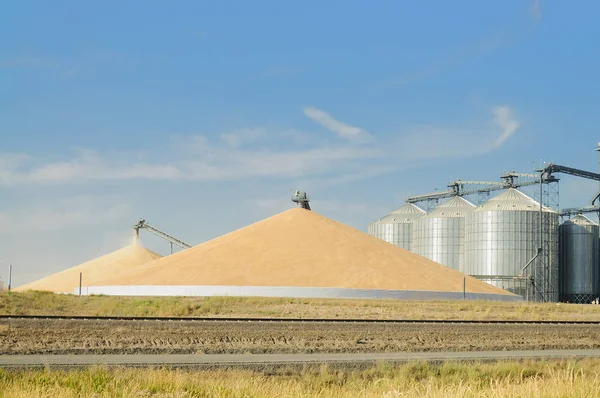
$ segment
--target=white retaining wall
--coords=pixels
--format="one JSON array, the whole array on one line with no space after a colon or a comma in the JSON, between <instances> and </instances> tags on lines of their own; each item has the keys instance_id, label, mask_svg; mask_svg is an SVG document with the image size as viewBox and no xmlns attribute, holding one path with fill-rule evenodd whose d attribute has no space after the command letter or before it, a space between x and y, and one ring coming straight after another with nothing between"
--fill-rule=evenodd
<instances>
[{"instance_id":1,"label":"white retaining wall","mask_svg":"<svg viewBox=\"0 0 600 398\"><path fill-rule=\"evenodd\" d=\"M365 289L331 288L303 287L239 286L170 286L148 285L132 285L128 286L96 286L82 287L80 293L78 287L74 289L74 294L89 295L134 296L235 296L309 298L338 298L371 299L425 300L486 300L509 301L522 301L520 296L512 295L477 293L467 293L464 297L462 292L419 291L413 290L387 290Z\"/></svg>"}]
</instances>

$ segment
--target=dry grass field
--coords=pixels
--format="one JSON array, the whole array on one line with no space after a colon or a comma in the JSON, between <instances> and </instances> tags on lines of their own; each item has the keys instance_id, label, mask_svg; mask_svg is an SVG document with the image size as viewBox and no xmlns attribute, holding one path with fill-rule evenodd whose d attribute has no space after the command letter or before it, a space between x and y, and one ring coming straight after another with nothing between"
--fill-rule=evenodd
<instances>
[{"instance_id":1,"label":"dry grass field","mask_svg":"<svg viewBox=\"0 0 600 398\"><path fill-rule=\"evenodd\" d=\"M581 349L600 348L600 328L594 325L470 325L335 323L282 323L212 322L127 321L49 320L14 320L0 320L0 355L33 354L130 354L204 353L208 354L231 353L340 353L422 351L460 351L554 349Z\"/></svg>"},{"instance_id":2,"label":"dry grass field","mask_svg":"<svg viewBox=\"0 0 600 398\"><path fill-rule=\"evenodd\" d=\"M592 305L578 305L547 303L508 303L485 301L420 301L312 299L256 298L234 297L157 297L151 298L139 297L83 296L62 295L45 292L34 292L18 293L13 292L0 294L0 314L86 315L123 316L180 316L247 317L322 318L401 319L455 319L478 320L587 320L600 321L600 306Z\"/></svg>"},{"instance_id":3,"label":"dry grass field","mask_svg":"<svg viewBox=\"0 0 600 398\"><path fill-rule=\"evenodd\" d=\"M276 375L246 371L194 371L159 369L114 369L94 368L86 370L57 371L43 370L0 370L0 397L13 398L126 398L158 398L227 397L231 398L262 397L320 397L324 398L343 397L425 397L434 398L459 397L463 398L476 397L600 397L600 360L587 360L579 362L566 361L550 362L510 362L467 364L447 363L440 365L417 363L393 366L383 364L364 371L336 371L326 367L305 369L301 372L280 370Z\"/></svg>"},{"instance_id":4,"label":"dry grass field","mask_svg":"<svg viewBox=\"0 0 600 398\"><path fill-rule=\"evenodd\" d=\"M67 371L49 370L0 370L0 397L102 398L106 397L167 398L214 397L502 397L600 397L600 360L577 361L470 363L380 365L367 370L336 370L328 367L307 368L303 371L281 369L274 373L243 371L192 371L165 369L119 369L97 368ZM10 319L0 321L0 354L53 353L258 353L288 352L378 352L431 350L442 351L560 348L600 348L600 332L595 326L475 325L280 323L163 322ZM79 297L38 292L0 294L0 314L143 316L173 316L396 319L551 320L600 320L600 308L596 306L483 302L407 302L397 301L237 298L232 297L192 298Z\"/></svg>"}]
</instances>

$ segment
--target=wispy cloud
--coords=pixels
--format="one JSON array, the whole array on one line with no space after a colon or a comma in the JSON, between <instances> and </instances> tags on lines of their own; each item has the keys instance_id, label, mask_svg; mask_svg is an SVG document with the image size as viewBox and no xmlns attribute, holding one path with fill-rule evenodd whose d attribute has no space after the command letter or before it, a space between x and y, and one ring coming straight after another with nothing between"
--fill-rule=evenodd
<instances>
[{"instance_id":1,"label":"wispy cloud","mask_svg":"<svg viewBox=\"0 0 600 398\"><path fill-rule=\"evenodd\" d=\"M247 143L253 142L265 136L267 131L263 128L246 128L244 129L237 129L231 132L221 134L221 139L230 146L236 148L241 146Z\"/></svg>"},{"instance_id":2,"label":"wispy cloud","mask_svg":"<svg viewBox=\"0 0 600 398\"><path fill-rule=\"evenodd\" d=\"M502 133L497 139L494 144L494 147L498 147L502 145L508 139L509 139L518 128L520 124L514 117L513 112L511 108L507 106L496 106L493 108L494 118L494 123L502 129Z\"/></svg>"},{"instance_id":3,"label":"wispy cloud","mask_svg":"<svg viewBox=\"0 0 600 398\"><path fill-rule=\"evenodd\" d=\"M30 161L30 157L26 154L14 153L0 153L0 185L7 185L11 183L14 172L19 168L26 164Z\"/></svg>"},{"instance_id":4,"label":"wispy cloud","mask_svg":"<svg viewBox=\"0 0 600 398\"><path fill-rule=\"evenodd\" d=\"M509 106L495 106L492 110L494 116L491 122L495 129L484 129L473 127L460 129L428 126L419 127L402 134L397 141L374 142L367 147L355 145L359 140L373 137L364 130L333 119L329 114L314 108L304 109L308 116L319 121L335 134L349 139L335 144L327 143L317 139L299 147L290 141L286 146L279 141L284 135L261 128L240 129L221 134L215 142L204 136L187 136L179 144L156 153L102 152L78 149L70 159L45 163L24 154L0 154L0 185L33 184L74 184L95 181L165 180L200 181L227 181L256 178L262 178L318 180L327 184L342 184L416 166L420 160L442 159L473 156L489 152L502 146L517 130L519 124Z\"/></svg>"},{"instance_id":5,"label":"wispy cloud","mask_svg":"<svg viewBox=\"0 0 600 398\"><path fill-rule=\"evenodd\" d=\"M444 126L426 126L416 128L408 134L402 135L399 142L404 158L411 160L424 160L440 158L464 158L488 153L500 147L512 136L519 126L519 122L514 117L511 108L506 106L496 106L491 109L493 116L491 124L501 130L493 128L455 128Z\"/></svg>"},{"instance_id":6,"label":"wispy cloud","mask_svg":"<svg viewBox=\"0 0 600 398\"><path fill-rule=\"evenodd\" d=\"M246 149L210 143L205 137L190 137L187 153L171 153L171 159L162 163L152 163L148 161L131 161L129 153L112 153L104 154L89 150L78 150L74 158L61 162L52 162L38 166L21 163L19 167L6 167L0 170L1 181L5 185L31 183L57 184L90 182L91 181L166 180L215 181L262 177L283 178L318 175L339 172L343 170L359 170L361 163L367 160L385 156L384 152L376 149L367 150L342 146L325 146L303 150L253 149Z\"/></svg>"},{"instance_id":7,"label":"wispy cloud","mask_svg":"<svg viewBox=\"0 0 600 398\"><path fill-rule=\"evenodd\" d=\"M531 13L533 17L534 18L538 20L542 19L542 7L541 0L533 0L532 2L531 9Z\"/></svg>"},{"instance_id":8,"label":"wispy cloud","mask_svg":"<svg viewBox=\"0 0 600 398\"><path fill-rule=\"evenodd\" d=\"M0 69L39 70L47 70L66 78L74 77L90 71L99 72L114 70L120 70L135 66L135 62L127 55L119 52L98 50L92 50L70 56L60 57L50 56L28 52L24 52L3 57L0 58Z\"/></svg>"},{"instance_id":9,"label":"wispy cloud","mask_svg":"<svg viewBox=\"0 0 600 398\"><path fill-rule=\"evenodd\" d=\"M18 231L40 232L95 227L126 219L131 212L131 206L120 196L92 196L78 195L80 196L65 197L52 200L45 200L41 203L29 203L29 206L21 206L8 212L0 212L0 233L12 234Z\"/></svg>"},{"instance_id":10,"label":"wispy cloud","mask_svg":"<svg viewBox=\"0 0 600 398\"><path fill-rule=\"evenodd\" d=\"M369 205L365 203L349 203L345 201L333 200L319 200L317 199L313 200L309 194L309 199L311 199L311 204L319 208L320 212L328 213L332 212L364 213L370 211ZM284 211L290 208L290 197L281 197L279 198L261 198L248 200L248 203L261 209L265 209L274 212L279 212Z\"/></svg>"},{"instance_id":11,"label":"wispy cloud","mask_svg":"<svg viewBox=\"0 0 600 398\"><path fill-rule=\"evenodd\" d=\"M368 132L361 128L353 126L341 121L335 119L333 116L326 112L313 107L305 107L304 112L305 116L341 137L356 142L367 142L372 140L372 136Z\"/></svg>"},{"instance_id":12,"label":"wispy cloud","mask_svg":"<svg viewBox=\"0 0 600 398\"><path fill-rule=\"evenodd\" d=\"M75 157L67 161L59 162L52 162L25 170L21 168L13 170L10 180L15 182L34 183L77 183L98 180L121 180L142 179L165 180L182 178L181 171L172 165L164 164L152 164L145 162L131 161L129 154L114 154L102 155L95 151L89 150L77 150Z\"/></svg>"}]
</instances>

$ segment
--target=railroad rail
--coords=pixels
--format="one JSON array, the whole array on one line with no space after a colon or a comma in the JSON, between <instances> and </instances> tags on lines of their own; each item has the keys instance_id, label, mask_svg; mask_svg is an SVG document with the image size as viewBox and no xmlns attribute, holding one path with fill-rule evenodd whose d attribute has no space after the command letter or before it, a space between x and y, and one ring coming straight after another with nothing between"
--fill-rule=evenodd
<instances>
[{"instance_id":1,"label":"railroad rail","mask_svg":"<svg viewBox=\"0 0 600 398\"><path fill-rule=\"evenodd\" d=\"M183 322L253 322L276 323L365 323L402 324L491 324L540 325L600 325L600 321L553 320L475 320L455 319L443 320L421 319L350 319L328 318L267 318L245 317L146 317L120 316L83 316L77 315L73 316L63 315L12 315L0 315L0 320L18 319L41 320L66 320L99 321L160 321Z\"/></svg>"}]
</instances>

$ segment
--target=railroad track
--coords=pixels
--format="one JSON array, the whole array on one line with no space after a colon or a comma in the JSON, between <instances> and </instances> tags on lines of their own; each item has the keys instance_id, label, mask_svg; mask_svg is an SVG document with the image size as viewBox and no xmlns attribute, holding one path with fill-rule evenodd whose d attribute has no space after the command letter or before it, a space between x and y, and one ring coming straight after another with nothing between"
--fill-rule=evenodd
<instances>
[{"instance_id":1,"label":"railroad track","mask_svg":"<svg viewBox=\"0 0 600 398\"><path fill-rule=\"evenodd\" d=\"M55 315L0 315L0 320L16 319L39 320L55 320L110 321L154 321L187 322L242 322L287 323L366 323L389 324L500 324L527 325L600 325L600 321L573 321L557 320L553 321L549 320L538 321L530 320L435 320L427 319L423 320L405 319L350 319L328 318L267 318L245 317L232 317L228 318L220 317L142 317L120 316L77 316Z\"/></svg>"}]
</instances>

